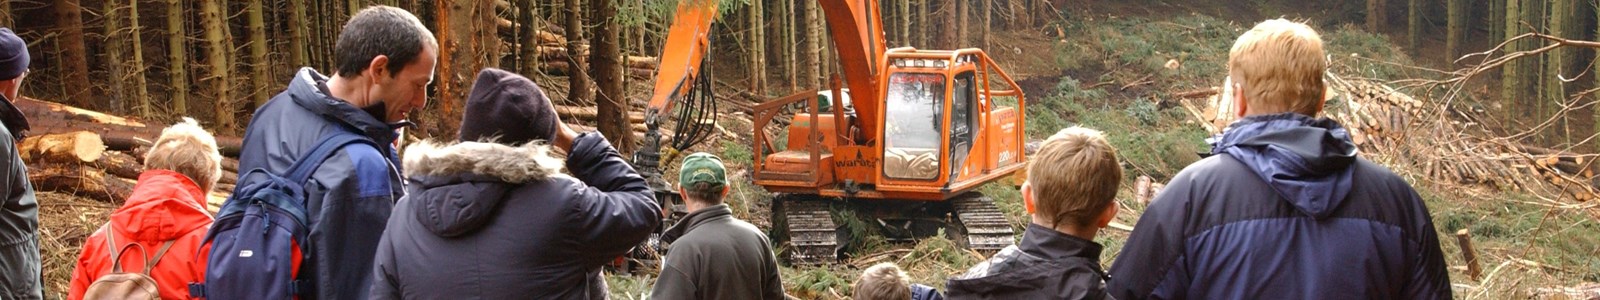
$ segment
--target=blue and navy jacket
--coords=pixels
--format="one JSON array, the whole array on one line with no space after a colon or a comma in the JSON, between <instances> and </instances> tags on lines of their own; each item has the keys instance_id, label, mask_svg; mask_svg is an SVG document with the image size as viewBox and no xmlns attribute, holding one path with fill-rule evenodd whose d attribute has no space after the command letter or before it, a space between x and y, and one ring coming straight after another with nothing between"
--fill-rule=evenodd
<instances>
[{"instance_id":1,"label":"blue and navy jacket","mask_svg":"<svg viewBox=\"0 0 1600 300\"><path fill-rule=\"evenodd\" d=\"M1109 289L1120 299L1451 299L1448 276L1435 229L1423 201L1406 182L1382 166L1360 158L1347 130L1332 120L1295 114L1250 116L1230 126L1213 147L1213 155L1180 171L1144 213L1110 270Z\"/></svg>"},{"instance_id":2,"label":"blue and navy jacket","mask_svg":"<svg viewBox=\"0 0 1600 300\"><path fill-rule=\"evenodd\" d=\"M348 145L320 164L306 185L311 257L301 265L300 278L310 282L310 291L303 294L300 299L366 299L373 256L394 204L403 193L396 151L391 145L398 138L397 125L384 122L364 111L330 95L326 86L328 78L309 68L302 68L294 77L285 91L275 96L255 112L243 140L239 168L243 171L263 168L276 174L286 173L293 163L313 147L321 137L336 131L357 133L385 146L379 149L363 144ZM242 187L264 178L258 176L238 179L238 186Z\"/></svg>"}]
</instances>

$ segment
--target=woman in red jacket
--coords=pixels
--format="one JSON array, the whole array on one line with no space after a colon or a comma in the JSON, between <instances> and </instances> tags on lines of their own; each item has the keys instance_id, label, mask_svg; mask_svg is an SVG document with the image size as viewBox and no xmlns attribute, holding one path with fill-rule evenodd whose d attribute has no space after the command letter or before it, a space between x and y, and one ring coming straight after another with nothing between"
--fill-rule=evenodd
<instances>
[{"instance_id":1,"label":"woman in red jacket","mask_svg":"<svg viewBox=\"0 0 1600 300\"><path fill-rule=\"evenodd\" d=\"M111 215L110 221L86 239L72 277L69 299L78 300L96 279L112 272L113 252L135 243L141 247L133 247L121 257L123 273L135 273L145 271L147 261L157 262L148 275L156 281L162 299L188 299L187 283L204 279L205 263L197 254L213 221L207 209L207 194L223 174L220 167L221 158L214 138L193 120L187 119L165 130L146 155L146 172L142 173L129 199ZM168 240L172 245L158 261L154 257ZM147 253L132 250L142 247Z\"/></svg>"}]
</instances>

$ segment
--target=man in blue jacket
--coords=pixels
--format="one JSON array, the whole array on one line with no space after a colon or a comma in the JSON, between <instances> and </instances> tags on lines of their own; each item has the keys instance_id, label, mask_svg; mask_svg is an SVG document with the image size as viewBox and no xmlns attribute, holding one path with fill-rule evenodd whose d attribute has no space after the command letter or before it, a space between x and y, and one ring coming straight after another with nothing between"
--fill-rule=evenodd
<instances>
[{"instance_id":1,"label":"man in blue jacket","mask_svg":"<svg viewBox=\"0 0 1600 300\"><path fill-rule=\"evenodd\" d=\"M1319 35L1305 24L1279 19L1262 22L1241 36L1230 52L1228 66L1238 114L1243 118L1229 126L1213 146L1212 155L1181 170L1145 212L1110 270L1109 290L1119 299L1451 299L1448 275L1430 215L1417 193L1390 170L1359 157L1347 130L1331 119L1314 117L1322 110L1326 63Z\"/></svg>"},{"instance_id":2,"label":"man in blue jacket","mask_svg":"<svg viewBox=\"0 0 1600 300\"><path fill-rule=\"evenodd\" d=\"M307 282L309 291L301 291L301 299L366 299L372 261L376 247L395 202L403 193L396 152L392 146L409 113L425 105L425 87L432 82L438 47L433 35L414 15L395 7L375 6L360 11L350 19L341 32L335 46L335 69L331 78L305 67L295 75L285 91L277 95L256 111L246 131L240 157L240 170L264 169L282 175L300 157L306 154L320 138L336 131L352 132L370 139L382 147L359 144L345 146L318 167L306 185L310 238L309 257L300 268L300 277ZM239 178L239 186L247 186L262 177Z\"/></svg>"}]
</instances>

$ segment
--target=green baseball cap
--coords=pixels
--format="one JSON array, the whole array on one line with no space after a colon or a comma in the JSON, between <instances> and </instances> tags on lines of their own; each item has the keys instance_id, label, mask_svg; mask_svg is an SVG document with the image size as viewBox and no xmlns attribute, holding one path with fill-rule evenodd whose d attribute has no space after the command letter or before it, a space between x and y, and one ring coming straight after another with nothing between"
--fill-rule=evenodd
<instances>
[{"instance_id":1,"label":"green baseball cap","mask_svg":"<svg viewBox=\"0 0 1600 300\"><path fill-rule=\"evenodd\" d=\"M698 152L684 157L679 178L680 186L687 187L699 182L709 183L715 188L723 187L726 183L724 166L720 158L712 154L702 152Z\"/></svg>"}]
</instances>

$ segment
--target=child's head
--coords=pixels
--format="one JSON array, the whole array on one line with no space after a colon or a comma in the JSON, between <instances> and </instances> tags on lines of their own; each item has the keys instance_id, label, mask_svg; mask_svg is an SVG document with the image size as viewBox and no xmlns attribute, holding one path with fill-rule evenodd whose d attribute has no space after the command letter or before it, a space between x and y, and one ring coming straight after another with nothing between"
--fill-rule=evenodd
<instances>
[{"instance_id":1,"label":"child's head","mask_svg":"<svg viewBox=\"0 0 1600 300\"><path fill-rule=\"evenodd\" d=\"M1324 73L1327 67L1322 41L1318 33L1305 24L1283 19L1263 21L1239 37L1229 53L1228 67L1236 98L1239 105L1246 105L1246 109L1234 110L1242 115L1255 115L1293 112L1313 117L1321 111L1325 93Z\"/></svg>"},{"instance_id":2,"label":"child's head","mask_svg":"<svg viewBox=\"0 0 1600 300\"><path fill-rule=\"evenodd\" d=\"M1023 196L1029 212L1040 225L1058 229L1067 226L1100 228L1105 226L1115 214L1116 207L1114 200L1123 176L1116 152L1100 131L1081 127L1070 127L1062 130L1045 140L1039 150L1031 158L1027 171L1028 179L1023 186Z\"/></svg>"},{"instance_id":3,"label":"child's head","mask_svg":"<svg viewBox=\"0 0 1600 300\"><path fill-rule=\"evenodd\" d=\"M221 158L215 138L194 120L186 117L180 122L165 129L146 154L145 161L146 168L170 170L184 175L196 183L202 191L208 192L219 181L222 174L221 165Z\"/></svg>"},{"instance_id":4,"label":"child's head","mask_svg":"<svg viewBox=\"0 0 1600 300\"><path fill-rule=\"evenodd\" d=\"M906 274L893 263L887 262L874 265L865 270L853 285L853 299L860 300L902 300L911 298L910 284Z\"/></svg>"}]
</instances>

